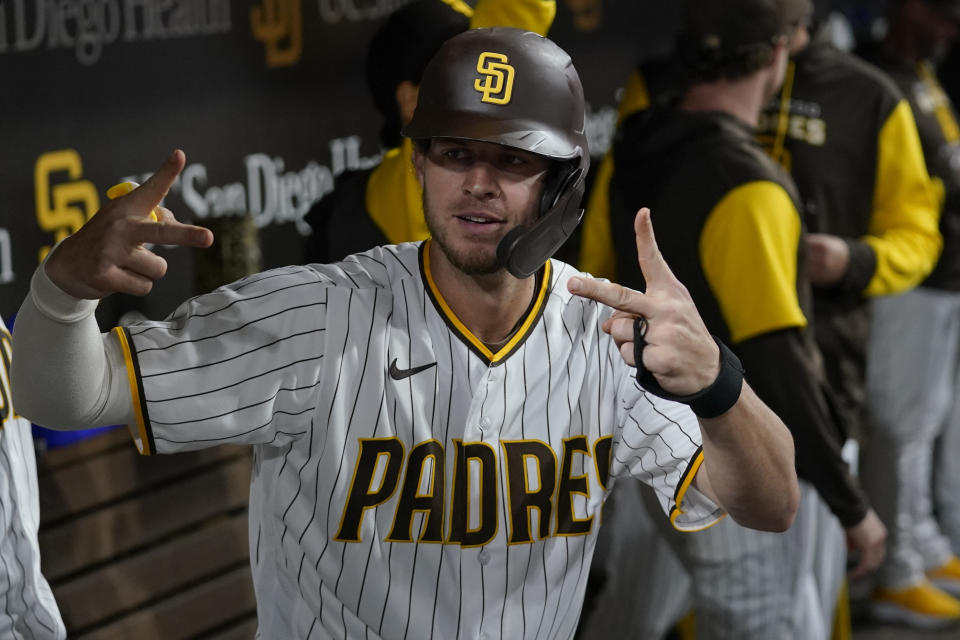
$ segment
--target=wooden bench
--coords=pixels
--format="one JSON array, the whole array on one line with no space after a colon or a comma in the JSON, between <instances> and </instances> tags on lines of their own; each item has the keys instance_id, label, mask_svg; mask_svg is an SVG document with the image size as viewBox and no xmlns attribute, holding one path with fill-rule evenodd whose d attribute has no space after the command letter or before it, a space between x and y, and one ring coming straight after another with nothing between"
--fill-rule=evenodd
<instances>
[{"instance_id":1,"label":"wooden bench","mask_svg":"<svg viewBox=\"0 0 960 640\"><path fill-rule=\"evenodd\" d=\"M118 428L62 448L38 453L41 520L39 538L43 571L52 586L71 640L166 640L197 638L224 640L250 640L256 633L256 612L248 560L247 507L252 454L248 448L223 446L203 451L166 456L140 457L124 428Z\"/></svg>"}]
</instances>

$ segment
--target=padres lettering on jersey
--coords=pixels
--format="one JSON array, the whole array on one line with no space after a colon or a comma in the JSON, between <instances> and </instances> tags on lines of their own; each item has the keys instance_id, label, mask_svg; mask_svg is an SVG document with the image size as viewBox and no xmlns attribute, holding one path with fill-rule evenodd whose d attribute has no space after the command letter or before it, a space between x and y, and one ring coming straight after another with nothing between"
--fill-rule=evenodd
<instances>
[{"instance_id":1,"label":"padres lettering on jersey","mask_svg":"<svg viewBox=\"0 0 960 640\"><path fill-rule=\"evenodd\" d=\"M701 459L699 428L688 408L645 395L600 325L612 311L568 294L565 283L574 270L556 261L547 264L539 290L516 337L494 354L452 314L432 280L425 245L407 244L375 249L333 265L286 268L259 274L184 304L168 322L150 322L128 328L128 364L143 419L136 438L146 451L171 452L230 442L256 445L250 504L250 546L262 638L372 637L391 638L571 638L576 626L602 503L615 478L629 474L653 485L678 529L705 527L717 519L716 507L688 488Z\"/></svg>"},{"instance_id":2,"label":"padres lettering on jersey","mask_svg":"<svg viewBox=\"0 0 960 640\"><path fill-rule=\"evenodd\" d=\"M413 513L422 512L426 515L423 529L416 539L420 542L447 542L470 546L486 544L497 535L496 506L500 500L508 499L510 517L508 538L511 543L532 542L529 510L536 509L540 518L539 539L554 535L582 535L589 532L594 518L577 519L572 510L573 494L589 496L587 474L571 475L575 455L595 456L598 483L605 485L609 451L610 436L599 439L591 449L583 436L564 441L561 468L557 464L558 455L548 445L538 440L502 441L506 496L499 495L496 451L483 442L470 443L454 440L454 484L449 493L449 517L445 511L444 464L446 458L443 446L435 440L418 443L407 457L399 439L365 439L360 441L360 449L336 541L360 542L360 525L365 510L385 503L401 489L395 505L394 525L386 540L392 542L412 542ZM468 471L473 460L479 472L479 506L480 526L467 534L469 482ZM379 479L375 475L380 459L385 458L385 468ZM442 524L449 522L449 531L444 535ZM426 491L420 491L426 481Z\"/></svg>"}]
</instances>

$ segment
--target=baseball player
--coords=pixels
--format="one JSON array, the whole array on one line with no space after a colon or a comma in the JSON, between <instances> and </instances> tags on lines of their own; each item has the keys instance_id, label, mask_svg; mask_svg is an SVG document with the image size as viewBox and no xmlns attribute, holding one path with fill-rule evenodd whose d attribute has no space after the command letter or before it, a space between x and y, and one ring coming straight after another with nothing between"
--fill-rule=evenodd
<instances>
[{"instance_id":1,"label":"baseball player","mask_svg":"<svg viewBox=\"0 0 960 640\"><path fill-rule=\"evenodd\" d=\"M956 0L899 0L888 7L891 29L884 42L860 51L887 72L904 94L914 115L926 164L942 199L941 228L944 249L933 271L919 286L900 295L877 300L868 345L866 370L868 431L860 461L864 484L890 531L890 554L878 572L869 610L877 617L921 627L940 626L960 621L960 548L953 548L940 523L958 525L960 475L955 458L960 451L960 414L956 405L960 379L960 143L957 113L938 82L934 64L960 35L960 3ZM952 482L932 472L934 458L941 464L937 471L953 472ZM939 498L934 518L933 497Z\"/></svg>"},{"instance_id":2,"label":"baseball player","mask_svg":"<svg viewBox=\"0 0 960 640\"><path fill-rule=\"evenodd\" d=\"M903 94L880 70L831 44L825 28L815 31L809 44L793 54L781 92L766 107L759 126L759 139L770 155L789 171L797 186L807 232L804 238L805 270L812 284L814 336L823 358L826 380L834 399L832 407L841 440L850 442L863 436L864 377L871 312L887 296L914 287L933 267L942 242L937 229L937 209L924 162L917 127ZM827 498L835 519L824 513L819 522L816 579L826 611L842 583L848 546L852 578L864 575L880 558L868 552L871 539L880 542L891 524L880 512L878 495L868 494L870 503L878 508L865 511L866 503L839 508ZM837 535L839 521L845 536Z\"/></svg>"},{"instance_id":3,"label":"baseball player","mask_svg":"<svg viewBox=\"0 0 960 640\"><path fill-rule=\"evenodd\" d=\"M424 240L430 235L423 214L421 188L412 169L413 142L400 133L412 117L424 68L445 40L469 28L510 26L546 34L556 14L556 0L478 0L474 9L461 0L416 0L395 10L375 33L368 48L365 66L367 84L372 100L383 120L380 130L380 143L385 150L382 160L373 168L348 170L336 177L335 189L313 205L304 218L313 231L306 241L305 262L332 262L379 245Z\"/></svg>"},{"instance_id":4,"label":"baseball player","mask_svg":"<svg viewBox=\"0 0 960 640\"><path fill-rule=\"evenodd\" d=\"M748 368L754 385L794 432L804 497L797 521L787 536L767 535L726 522L713 529L675 540L682 559L691 573L699 638L823 638L829 631L836 592L821 598L812 582L815 549L825 540L816 533L818 519L832 519L822 506L821 495L835 511L882 532L882 526L868 508L841 455L841 442L830 406L820 356L807 325L810 291L799 246L803 230L794 183L762 151L753 138L760 111L782 82L791 43L802 35L810 6L805 0L777 2L742 0L721 4L688 0L677 49L691 83L675 102L632 115L621 124L614 150L614 169L610 186L611 228L623 229L631 206L651 202L659 238L711 330L731 341ZM643 276L629 260L621 236L613 234L618 275L632 286L642 286ZM864 564L877 563L883 552L882 540L864 545ZM834 520L831 533L842 553L842 533ZM842 555L832 565L843 568Z\"/></svg>"},{"instance_id":5,"label":"baseball player","mask_svg":"<svg viewBox=\"0 0 960 640\"><path fill-rule=\"evenodd\" d=\"M10 367L12 352L11 336L0 319L0 418L2 425L0 432L0 637L18 639L61 640L67 636L55 600L47 582L41 573L37 534L39 523L39 497L36 465L30 421L19 415L12 401L10 382Z\"/></svg>"},{"instance_id":6,"label":"baseball player","mask_svg":"<svg viewBox=\"0 0 960 640\"><path fill-rule=\"evenodd\" d=\"M432 235L428 241L380 247L331 265L292 266L255 275L185 303L167 319L100 334L91 313L99 298L118 290L144 294L165 267L141 242L207 247L209 231L180 223L165 209L160 224L145 221L186 161L178 150L143 187L107 205L79 232L59 245L35 274L15 338L16 354L56 355L65 366L48 373L18 357L14 374L25 411L45 425L71 426L126 421L143 453L172 452L229 442L251 444L255 455L250 501L250 554L262 638L570 638L575 631L604 497L619 476L632 476L654 486L673 525L683 530L710 526L725 510L747 526L783 530L791 523L798 499L790 433L744 382L733 355L707 333L694 306L657 251L647 210L636 216L637 253L650 285L645 294L589 278L548 257L576 227L587 159L582 88L569 57L551 41L529 32L502 28L468 31L447 41L425 70L416 112L405 133L417 142L413 158ZM63 402L41 400L52 388Z\"/></svg>"},{"instance_id":7,"label":"baseball player","mask_svg":"<svg viewBox=\"0 0 960 640\"><path fill-rule=\"evenodd\" d=\"M805 267L814 285L813 331L823 357L841 439L858 435L863 405L863 373L869 322L869 299L901 291L916 284L932 267L941 241L936 229L936 206L929 188L916 125L901 92L877 69L830 45L821 33L808 44L806 38L794 38L784 86L766 106L758 122L758 138L768 152L790 172L800 195L799 207L810 233L804 236ZM821 485L831 511L843 525L858 575L871 568L868 560L878 561L878 554L861 552L882 545L883 529L865 501L836 500L843 496ZM601 248L612 241L606 197L597 178L586 217L581 268L609 276L616 273L613 253ZM818 518L821 528L816 571L825 611L829 611L843 576L844 539L836 534L838 522L825 512ZM646 94L635 89L641 79L650 96L634 107L644 107L653 99L670 95L683 86L682 74L673 73L666 83L662 75L649 75L645 66L644 75L627 88L623 102Z\"/></svg>"}]
</instances>

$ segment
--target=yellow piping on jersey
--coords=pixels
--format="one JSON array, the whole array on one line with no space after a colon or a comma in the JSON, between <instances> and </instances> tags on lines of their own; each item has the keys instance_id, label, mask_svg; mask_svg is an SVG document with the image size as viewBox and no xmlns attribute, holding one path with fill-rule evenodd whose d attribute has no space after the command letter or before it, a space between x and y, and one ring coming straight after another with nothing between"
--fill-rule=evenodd
<instances>
[{"instance_id":1,"label":"yellow piping on jersey","mask_svg":"<svg viewBox=\"0 0 960 640\"><path fill-rule=\"evenodd\" d=\"M0 322L0 347L2 347L2 354L0 354L0 369L2 369L3 381L2 379L3 392L0 396L0 410L6 409L6 416L3 416L3 421L0 425L0 432L4 428L8 422L20 418L16 411L12 401L12 396L10 392L10 382L11 376L10 372L12 353L12 338L8 331L3 327L2 319ZM9 402L9 406L4 405Z\"/></svg>"},{"instance_id":2,"label":"yellow piping on jersey","mask_svg":"<svg viewBox=\"0 0 960 640\"><path fill-rule=\"evenodd\" d=\"M424 275L434 299L446 318L469 343L492 364L506 357L525 338L527 333L538 317L545 302L551 279L551 262L547 260L540 288L537 294L536 300L522 324L511 339L495 353L494 353L463 324L448 305L436 286L432 276L430 264L430 239L424 242L422 250Z\"/></svg>"},{"instance_id":3,"label":"yellow piping on jersey","mask_svg":"<svg viewBox=\"0 0 960 640\"><path fill-rule=\"evenodd\" d=\"M946 142L955 144L960 138L960 129L948 106L944 92L929 62L924 61L917 64L917 72L928 89L935 97L934 104L934 113Z\"/></svg>"},{"instance_id":4,"label":"yellow piping on jersey","mask_svg":"<svg viewBox=\"0 0 960 640\"><path fill-rule=\"evenodd\" d=\"M780 107L778 117L777 128L773 146L769 155L781 166L786 166L783 159L786 135L789 127L789 119L790 103L795 71L795 63L790 61L787 67L782 87L780 99Z\"/></svg>"},{"instance_id":5,"label":"yellow piping on jersey","mask_svg":"<svg viewBox=\"0 0 960 640\"><path fill-rule=\"evenodd\" d=\"M680 506L687 492L704 460L703 452L701 448L695 457L690 463L681 484L677 488L674 500L675 504L671 511L669 518L671 525L679 531L685 532L693 532L703 530L712 526L721 520L726 514L706 525L702 527L694 528L679 528L676 523L677 518L685 513Z\"/></svg>"},{"instance_id":6,"label":"yellow piping on jersey","mask_svg":"<svg viewBox=\"0 0 960 640\"><path fill-rule=\"evenodd\" d=\"M125 331L120 327L115 327L112 331L119 341L123 353L135 417L137 422L137 432L138 437L134 437L134 441L141 455L151 455L155 452L151 450L142 408L138 382L131 349Z\"/></svg>"}]
</instances>

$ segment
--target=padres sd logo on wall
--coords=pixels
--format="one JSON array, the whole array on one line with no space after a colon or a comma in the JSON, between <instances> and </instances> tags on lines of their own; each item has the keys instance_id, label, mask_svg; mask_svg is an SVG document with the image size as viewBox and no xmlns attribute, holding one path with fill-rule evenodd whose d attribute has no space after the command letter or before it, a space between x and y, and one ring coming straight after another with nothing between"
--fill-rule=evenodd
<instances>
[{"instance_id":1,"label":"padres sd logo on wall","mask_svg":"<svg viewBox=\"0 0 960 640\"><path fill-rule=\"evenodd\" d=\"M475 79L474 89L482 94L481 101L494 104L507 104L511 99L515 72L514 67L508 64L508 59L506 55L492 52L484 52L479 56L476 69L481 74L481 78Z\"/></svg>"},{"instance_id":2,"label":"padres sd logo on wall","mask_svg":"<svg viewBox=\"0 0 960 640\"><path fill-rule=\"evenodd\" d=\"M301 59L303 44L303 30L301 8L301 0L262 0L262 5L251 8L250 13L252 33L257 40L263 42L266 47L266 62L268 67L280 67L295 65Z\"/></svg>"},{"instance_id":3,"label":"padres sd logo on wall","mask_svg":"<svg viewBox=\"0 0 960 640\"><path fill-rule=\"evenodd\" d=\"M78 152L73 149L64 149L43 154L35 162L34 173L37 223L44 231L53 233L55 243L76 232L99 209L99 199L95 185L91 181L81 179L83 172L82 161ZM38 257L41 262L51 247L45 246L40 248ZM54 178L65 173L69 181L54 184Z\"/></svg>"}]
</instances>

